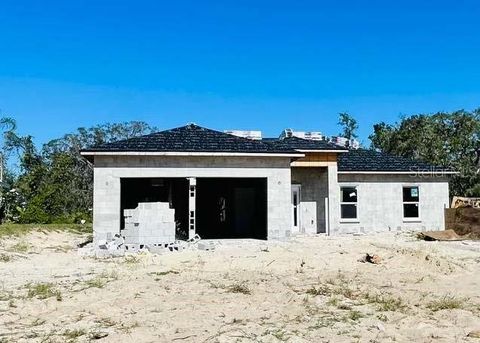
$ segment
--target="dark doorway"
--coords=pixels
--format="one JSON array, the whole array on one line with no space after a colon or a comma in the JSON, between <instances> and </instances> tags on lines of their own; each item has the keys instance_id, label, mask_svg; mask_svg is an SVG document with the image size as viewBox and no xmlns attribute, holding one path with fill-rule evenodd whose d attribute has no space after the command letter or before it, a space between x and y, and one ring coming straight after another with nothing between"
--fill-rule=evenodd
<instances>
[{"instance_id":1,"label":"dark doorway","mask_svg":"<svg viewBox=\"0 0 480 343\"><path fill-rule=\"evenodd\" d=\"M244 238L267 239L267 183L265 178L198 178L197 182L196 205L196 231L202 238L209 239L238 238Z\"/></svg>"},{"instance_id":2,"label":"dark doorway","mask_svg":"<svg viewBox=\"0 0 480 343\"><path fill-rule=\"evenodd\" d=\"M184 178L121 178L121 229L125 228L124 217L123 213L125 209L133 209L137 208L139 203L144 202L169 202L170 208L175 209L175 220L177 224L177 239L186 239L188 234L188 180Z\"/></svg>"}]
</instances>

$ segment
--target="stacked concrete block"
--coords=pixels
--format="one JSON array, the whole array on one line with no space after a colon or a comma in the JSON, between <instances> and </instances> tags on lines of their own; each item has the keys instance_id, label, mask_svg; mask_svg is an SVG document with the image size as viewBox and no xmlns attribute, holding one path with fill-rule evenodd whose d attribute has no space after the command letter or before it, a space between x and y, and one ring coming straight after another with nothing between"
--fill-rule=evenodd
<instances>
[{"instance_id":1,"label":"stacked concrete block","mask_svg":"<svg viewBox=\"0 0 480 343\"><path fill-rule=\"evenodd\" d=\"M157 203L140 203L136 209L124 210L125 224L125 229L120 232L125 240L126 250L133 251L137 251L142 248L148 246L159 246L166 245L175 241L175 233L176 229L175 218L175 210L170 208L168 203L155 202Z\"/></svg>"}]
</instances>

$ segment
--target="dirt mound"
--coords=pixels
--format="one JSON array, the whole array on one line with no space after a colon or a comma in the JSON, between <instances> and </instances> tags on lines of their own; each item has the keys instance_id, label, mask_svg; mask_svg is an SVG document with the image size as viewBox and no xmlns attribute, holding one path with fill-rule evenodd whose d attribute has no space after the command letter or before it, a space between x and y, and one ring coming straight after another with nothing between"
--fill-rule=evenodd
<instances>
[{"instance_id":1,"label":"dirt mound","mask_svg":"<svg viewBox=\"0 0 480 343\"><path fill-rule=\"evenodd\" d=\"M458 208L454 209L445 209L446 229L450 229L455 231L459 235L469 235L473 239L480 239L480 209L476 208Z\"/></svg>"}]
</instances>

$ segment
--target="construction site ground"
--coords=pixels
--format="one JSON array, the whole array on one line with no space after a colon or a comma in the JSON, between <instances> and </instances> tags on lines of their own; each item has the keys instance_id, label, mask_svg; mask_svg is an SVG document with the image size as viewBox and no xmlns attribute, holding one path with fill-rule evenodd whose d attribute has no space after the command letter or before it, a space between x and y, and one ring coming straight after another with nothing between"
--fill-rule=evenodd
<instances>
[{"instance_id":1,"label":"construction site ground","mask_svg":"<svg viewBox=\"0 0 480 343\"><path fill-rule=\"evenodd\" d=\"M428 242L417 239L413 233L390 233L360 236L327 237L323 236L297 237L285 242L245 240L217 241L213 251L193 250L156 255L147 253L114 258L79 257L77 244L85 240L87 235L70 232L34 230L18 236L1 236L0 244L0 342L143 342L471 342L478 341L480 333L480 243L474 241ZM376 263L360 262L367 253L378 256Z\"/></svg>"}]
</instances>

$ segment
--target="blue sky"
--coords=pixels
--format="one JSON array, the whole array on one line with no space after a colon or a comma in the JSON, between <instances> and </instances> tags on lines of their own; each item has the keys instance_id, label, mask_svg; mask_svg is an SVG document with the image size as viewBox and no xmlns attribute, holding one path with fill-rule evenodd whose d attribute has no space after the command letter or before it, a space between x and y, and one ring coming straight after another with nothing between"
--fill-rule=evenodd
<instances>
[{"instance_id":1,"label":"blue sky","mask_svg":"<svg viewBox=\"0 0 480 343\"><path fill-rule=\"evenodd\" d=\"M76 129L106 122L144 120L161 128L169 128L192 122L216 129L261 129L266 135L275 136L285 127L308 130L319 130L330 135L338 133L337 113L346 110L359 120L361 138L366 143L373 124L380 121L395 122L400 115L480 107L480 52L479 1L386 1L121 1L20 1L2 0L0 8L0 111L18 120L21 133L33 134L39 144Z\"/></svg>"}]
</instances>

